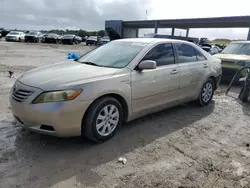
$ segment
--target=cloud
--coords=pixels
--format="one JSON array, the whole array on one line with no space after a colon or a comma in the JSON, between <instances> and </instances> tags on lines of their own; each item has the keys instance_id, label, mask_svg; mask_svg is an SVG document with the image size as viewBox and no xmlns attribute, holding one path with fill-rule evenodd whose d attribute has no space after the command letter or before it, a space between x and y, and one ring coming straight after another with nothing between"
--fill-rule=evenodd
<instances>
[{"instance_id":1,"label":"cloud","mask_svg":"<svg viewBox=\"0 0 250 188\"><path fill-rule=\"evenodd\" d=\"M13 29L53 29L58 28L63 29L72 28L89 30L104 29L105 20L135 20L146 19L146 9L148 13L147 19L168 19L187 18L210 17L231 16L250 15L249 0L239 0L235 1L221 0L212 0L204 2L199 0L180 0L176 1L162 0L0 0L0 27L3 27ZM222 38L245 39L248 31L247 29L239 29L236 28L232 29L190 29L190 36L197 37ZM164 33L169 33L169 30L162 30L161 28L160 32ZM179 30L175 32L184 34L186 32Z\"/></svg>"},{"instance_id":2,"label":"cloud","mask_svg":"<svg viewBox=\"0 0 250 188\"><path fill-rule=\"evenodd\" d=\"M28 28L35 29L68 28L72 27L92 30L95 29L104 29L105 20L117 19L128 20L133 20L142 19L145 14L145 7L150 0L78 0L6 0L2 0L0 3L0 22L2 25L2 27L11 28L18 28L23 29Z\"/></svg>"}]
</instances>

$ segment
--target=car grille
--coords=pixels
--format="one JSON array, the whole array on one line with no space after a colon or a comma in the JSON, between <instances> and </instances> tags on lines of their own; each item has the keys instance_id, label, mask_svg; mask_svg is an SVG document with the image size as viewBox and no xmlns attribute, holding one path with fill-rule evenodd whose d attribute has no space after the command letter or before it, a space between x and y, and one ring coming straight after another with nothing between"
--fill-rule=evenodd
<instances>
[{"instance_id":1,"label":"car grille","mask_svg":"<svg viewBox=\"0 0 250 188\"><path fill-rule=\"evenodd\" d=\"M15 90L14 88L12 91L12 97L15 101L19 102L23 102L30 96L34 93L33 91L29 91L21 89Z\"/></svg>"},{"instance_id":2,"label":"car grille","mask_svg":"<svg viewBox=\"0 0 250 188\"><path fill-rule=\"evenodd\" d=\"M17 37L12 36L8 36L5 38L10 39L15 39Z\"/></svg>"}]
</instances>

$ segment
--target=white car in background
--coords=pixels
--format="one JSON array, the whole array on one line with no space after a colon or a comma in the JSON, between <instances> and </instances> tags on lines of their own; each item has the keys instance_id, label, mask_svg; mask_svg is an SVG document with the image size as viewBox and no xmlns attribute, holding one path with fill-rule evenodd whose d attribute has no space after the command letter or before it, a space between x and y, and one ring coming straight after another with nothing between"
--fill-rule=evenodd
<instances>
[{"instance_id":1,"label":"white car in background","mask_svg":"<svg viewBox=\"0 0 250 188\"><path fill-rule=\"evenodd\" d=\"M24 41L25 37L25 33L24 32L16 31L12 31L8 33L5 38L6 41L20 41L18 42Z\"/></svg>"}]
</instances>

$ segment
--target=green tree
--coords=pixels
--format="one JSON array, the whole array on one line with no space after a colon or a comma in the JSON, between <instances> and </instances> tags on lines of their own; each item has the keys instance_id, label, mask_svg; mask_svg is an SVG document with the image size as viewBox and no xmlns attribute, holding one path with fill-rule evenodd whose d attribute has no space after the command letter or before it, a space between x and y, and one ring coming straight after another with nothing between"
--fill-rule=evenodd
<instances>
[{"instance_id":1,"label":"green tree","mask_svg":"<svg viewBox=\"0 0 250 188\"><path fill-rule=\"evenodd\" d=\"M105 31L104 30L100 30L99 32L98 30L98 36L104 37L103 36L105 35Z\"/></svg>"}]
</instances>

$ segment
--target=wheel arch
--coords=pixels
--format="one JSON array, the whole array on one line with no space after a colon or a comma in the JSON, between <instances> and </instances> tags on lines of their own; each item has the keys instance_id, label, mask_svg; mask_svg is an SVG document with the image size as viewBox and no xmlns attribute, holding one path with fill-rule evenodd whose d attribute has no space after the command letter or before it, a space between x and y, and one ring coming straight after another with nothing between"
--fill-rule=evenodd
<instances>
[{"instance_id":1,"label":"wheel arch","mask_svg":"<svg viewBox=\"0 0 250 188\"><path fill-rule=\"evenodd\" d=\"M217 89L217 81L215 76L210 76L209 79L211 79L214 83L214 89Z\"/></svg>"},{"instance_id":2,"label":"wheel arch","mask_svg":"<svg viewBox=\"0 0 250 188\"><path fill-rule=\"evenodd\" d=\"M84 122L84 119L85 121L87 115L89 112L90 107L95 101L105 97L112 97L114 98L122 105L123 111L124 120L123 121L124 123L127 122L129 115L129 105L123 96L120 95L116 93L107 93L109 94L104 94L96 98L88 107L86 111L83 116L82 121L82 126ZM84 129L84 126L81 128Z\"/></svg>"}]
</instances>

